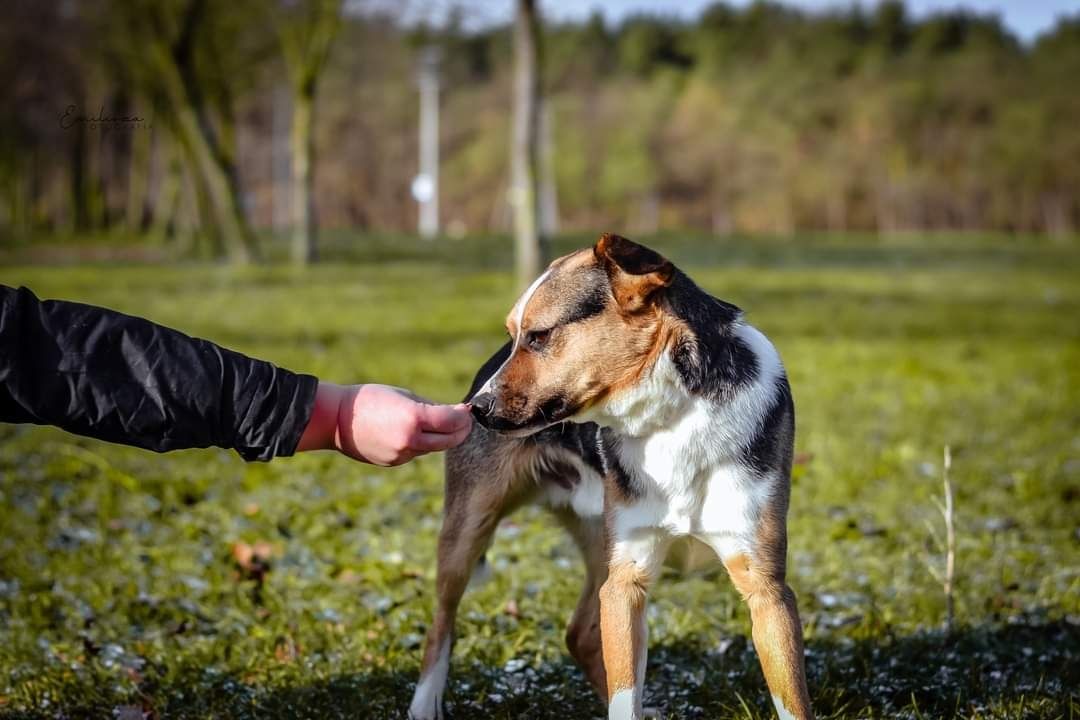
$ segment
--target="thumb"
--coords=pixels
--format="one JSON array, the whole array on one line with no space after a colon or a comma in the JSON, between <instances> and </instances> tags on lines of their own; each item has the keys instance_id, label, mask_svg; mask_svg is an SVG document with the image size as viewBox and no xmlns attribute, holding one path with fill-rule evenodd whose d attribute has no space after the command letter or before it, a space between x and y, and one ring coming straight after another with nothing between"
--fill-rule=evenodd
<instances>
[{"instance_id":1,"label":"thumb","mask_svg":"<svg viewBox=\"0 0 1080 720\"><path fill-rule=\"evenodd\" d=\"M455 433L471 427L472 417L468 405L464 403L454 405L421 405L418 414L420 429L425 432L444 433Z\"/></svg>"}]
</instances>

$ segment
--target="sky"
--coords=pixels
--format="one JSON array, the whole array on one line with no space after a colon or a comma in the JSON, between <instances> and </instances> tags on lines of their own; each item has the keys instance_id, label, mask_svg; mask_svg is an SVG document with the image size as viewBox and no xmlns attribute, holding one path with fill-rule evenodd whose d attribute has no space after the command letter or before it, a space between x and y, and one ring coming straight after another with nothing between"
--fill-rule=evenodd
<instances>
[{"instance_id":1,"label":"sky","mask_svg":"<svg viewBox=\"0 0 1080 720\"><path fill-rule=\"evenodd\" d=\"M1059 15L1080 15L1080 0L905 0L909 11L916 18L933 12L961 7L984 13L995 13L1001 16L1007 26L1023 40L1029 42L1053 25ZM543 15L552 19L584 19L598 8L609 22L617 22L629 14L645 12L693 18L714 0L538 0ZM454 5L466 7L467 24L483 25L508 21L514 4L513 0L488 0L481 2L466 0L410 0L392 0L392 4L407 8L405 14L413 19L425 17L436 22ZM782 0L787 4L810 10L851 6L855 0ZM871 8L877 3L873 0L861 0L857 4ZM751 0L728 0L735 5L747 5Z\"/></svg>"}]
</instances>

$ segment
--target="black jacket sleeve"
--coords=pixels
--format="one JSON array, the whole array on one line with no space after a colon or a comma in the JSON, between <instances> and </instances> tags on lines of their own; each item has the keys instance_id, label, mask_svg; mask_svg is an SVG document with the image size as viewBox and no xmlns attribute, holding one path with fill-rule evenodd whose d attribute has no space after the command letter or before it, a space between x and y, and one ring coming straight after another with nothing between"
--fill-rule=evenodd
<instances>
[{"instance_id":1,"label":"black jacket sleeve","mask_svg":"<svg viewBox=\"0 0 1080 720\"><path fill-rule=\"evenodd\" d=\"M294 452L314 406L317 378L293 373L143 319L92 306L62 301L40 301L28 288L13 289L0 284L0 422L52 424L74 433L163 452L174 449L216 446L236 449L246 460L265 460Z\"/></svg>"}]
</instances>

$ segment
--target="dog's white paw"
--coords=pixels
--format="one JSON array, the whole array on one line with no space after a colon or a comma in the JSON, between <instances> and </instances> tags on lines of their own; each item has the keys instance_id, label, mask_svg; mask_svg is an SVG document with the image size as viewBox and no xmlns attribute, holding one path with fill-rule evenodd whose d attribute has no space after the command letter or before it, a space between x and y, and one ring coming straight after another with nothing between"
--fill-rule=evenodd
<instances>
[{"instance_id":1,"label":"dog's white paw","mask_svg":"<svg viewBox=\"0 0 1080 720\"><path fill-rule=\"evenodd\" d=\"M409 720L443 720L444 716L443 707L443 697L447 680L451 648L449 641L444 641L437 660L420 679L415 690L408 712Z\"/></svg>"},{"instance_id":2,"label":"dog's white paw","mask_svg":"<svg viewBox=\"0 0 1080 720\"><path fill-rule=\"evenodd\" d=\"M413 698L408 711L408 720L444 720L442 687L433 692L431 688L425 688L422 684Z\"/></svg>"},{"instance_id":3,"label":"dog's white paw","mask_svg":"<svg viewBox=\"0 0 1080 720\"><path fill-rule=\"evenodd\" d=\"M441 698L433 707L418 707L415 702L410 707L407 715L409 720L444 720Z\"/></svg>"}]
</instances>

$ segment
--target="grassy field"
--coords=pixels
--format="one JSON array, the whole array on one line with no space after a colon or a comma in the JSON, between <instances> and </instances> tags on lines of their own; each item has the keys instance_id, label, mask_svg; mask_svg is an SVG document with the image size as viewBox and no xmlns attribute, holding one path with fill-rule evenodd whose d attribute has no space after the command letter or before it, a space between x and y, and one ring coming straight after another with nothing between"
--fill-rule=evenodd
<instances>
[{"instance_id":1,"label":"grassy field","mask_svg":"<svg viewBox=\"0 0 1080 720\"><path fill-rule=\"evenodd\" d=\"M1080 718L1080 246L1033 239L911 236L891 239L807 238L794 242L651 239L711 292L740 305L777 344L789 368L798 414L797 463L790 521L790 571L806 627L809 682L819 716L883 718ZM88 441L46 428L0 425L0 717L13 718L363 718L404 718L433 601L434 549L441 505L441 460L434 456L391 471L368 467L325 453L248 465L227 450L154 454ZM238 271L207 265L0 267L0 283L30 285L39 295L93 302L133 312L327 380L392 382L445 402L460 398L477 366L502 342L502 318L513 299L504 250L478 241L431 250L413 240L334 238L340 261L303 272L275 267ZM501 528L491 554L495 578L465 598L447 706L453 718L600 718L603 709L565 653L561 637L583 575L573 547L541 511L526 510ZM748 633L748 615L723 573L665 578L652 594L649 698L668 718L766 718L772 713ZM955 628L942 632L946 601L933 572L941 567L941 459L944 445L952 446L958 542ZM273 555L264 576L236 565L234 546L267 543ZM587 242L568 237L559 249Z\"/></svg>"}]
</instances>

